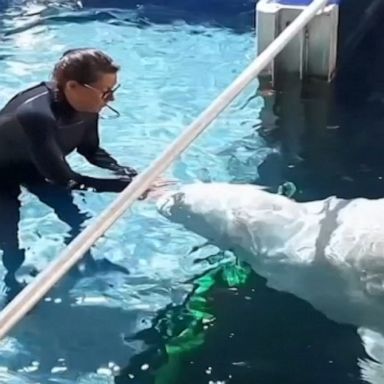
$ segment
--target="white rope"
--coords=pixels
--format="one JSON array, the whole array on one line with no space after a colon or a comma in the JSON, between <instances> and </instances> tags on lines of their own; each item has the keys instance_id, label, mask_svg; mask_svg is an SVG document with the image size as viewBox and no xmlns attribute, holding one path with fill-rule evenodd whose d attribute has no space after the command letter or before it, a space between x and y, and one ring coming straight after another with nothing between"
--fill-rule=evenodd
<instances>
[{"instance_id":1,"label":"white rope","mask_svg":"<svg viewBox=\"0 0 384 384\"><path fill-rule=\"evenodd\" d=\"M182 152L186 150L189 146L245 88L265 67L315 15L321 8L325 6L328 0L314 0L235 80L232 84L221 93L187 128L165 151L157 160L134 180L94 221L94 222L75 238L56 259L52 261L49 265L0 312L0 340L4 337L44 296L82 257L90 248L135 201L147 190L160 174L166 170Z\"/></svg>"}]
</instances>

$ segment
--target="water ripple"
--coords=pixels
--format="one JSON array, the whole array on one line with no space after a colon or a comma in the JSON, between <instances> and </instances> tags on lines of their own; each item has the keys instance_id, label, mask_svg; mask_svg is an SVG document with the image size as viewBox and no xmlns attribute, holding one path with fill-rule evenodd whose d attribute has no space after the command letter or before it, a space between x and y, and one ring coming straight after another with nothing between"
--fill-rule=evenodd
<instances>
[{"instance_id":1,"label":"water ripple","mask_svg":"<svg viewBox=\"0 0 384 384\"><path fill-rule=\"evenodd\" d=\"M8 340L10 344L0 344L0 364L5 363L10 370L1 373L10 382L46 382L111 383L111 362L120 367L126 366L130 358L148 348L145 342L131 338L140 331L150 328L155 315L167 305L181 305L193 288L192 279L213 267L209 262L193 262L215 252L212 248L202 249L190 255L191 248L203 240L158 216L153 203L141 202L134 205L91 250L91 255L79 272L73 271L28 315ZM6 19L4 29L8 34L0 46L2 62L0 101L4 103L14 93L49 76L54 63L64 50L76 46L94 45L106 50L122 65L121 76L122 87L114 106L122 113L119 120L101 120L101 134L104 147L121 162L142 169L146 168L234 78L254 56L253 35L235 35L228 30L176 23L172 25L152 25L139 29L126 12L102 10L57 15L41 12L25 18L15 17L13 23ZM233 163L228 169L228 160L236 155L239 162L247 162L240 154L253 140L240 139L253 133L258 114L263 105L259 98L251 98L258 86L255 82L173 165L166 175L180 179L183 183L196 180L231 180L241 167ZM76 223L64 223L53 208L45 206L36 196L25 190L20 197L22 205L19 232L20 246L25 249L26 259L21 276L30 281L29 270L41 270L63 249L74 225L84 229L116 196L110 193L73 192L73 202L82 216ZM72 166L83 173L105 176L108 172L89 165L75 153L68 158ZM249 161L248 177L257 176L255 166L268 150L262 150L264 143L255 136L257 143L253 149L255 160ZM106 23L100 15L107 15L117 22ZM249 100L247 108L241 107ZM227 262L228 258L215 263Z\"/></svg>"}]
</instances>

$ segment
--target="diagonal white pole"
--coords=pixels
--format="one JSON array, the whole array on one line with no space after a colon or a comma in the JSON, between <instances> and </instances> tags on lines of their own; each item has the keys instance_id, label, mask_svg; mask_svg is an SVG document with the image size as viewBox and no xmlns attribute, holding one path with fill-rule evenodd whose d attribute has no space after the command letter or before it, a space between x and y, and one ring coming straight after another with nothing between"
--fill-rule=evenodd
<instances>
[{"instance_id":1,"label":"diagonal white pole","mask_svg":"<svg viewBox=\"0 0 384 384\"><path fill-rule=\"evenodd\" d=\"M329 0L314 0L233 82L210 104L160 156L123 191L117 197L98 217L94 222L75 238L47 267L0 312L0 340L4 337L44 296L83 256L91 247L113 224L151 185L175 160L218 116L266 66L269 62L277 56L283 49L314 16L326 5Z\"/></svg>"}]
</instances>

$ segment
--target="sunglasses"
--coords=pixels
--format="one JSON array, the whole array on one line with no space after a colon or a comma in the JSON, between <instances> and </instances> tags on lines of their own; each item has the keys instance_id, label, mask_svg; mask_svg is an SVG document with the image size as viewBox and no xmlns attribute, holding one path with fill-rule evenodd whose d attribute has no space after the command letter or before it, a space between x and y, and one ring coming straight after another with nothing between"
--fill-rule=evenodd
<instances>
[{"instance_id":1,"label":"sunglasses","mask_svg":"<svg viewBox=\"0 0 384 384\"><path fill-rule=\"evenodd\" d=\"M110 89L106 91L102 91L88 84L84 83L83 86L96 92L101 95L102 100L106 101L110 101L114 96L114 93L120 88L120 84L119 84L112 89ZM101 115L101 118L116 118L120 117L120 113L114 108L107 104L105 106L114 113L114 115L107 117L105 117Z\"/></svg>"}]
</instances>

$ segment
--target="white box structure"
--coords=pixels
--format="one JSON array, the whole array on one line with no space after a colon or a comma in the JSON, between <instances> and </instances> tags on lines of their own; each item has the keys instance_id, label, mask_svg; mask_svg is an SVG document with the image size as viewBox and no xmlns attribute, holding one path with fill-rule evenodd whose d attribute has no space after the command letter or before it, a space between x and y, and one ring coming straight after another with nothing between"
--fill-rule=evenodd
<instances>
[{"instance_id":1,"label":"white box structure","mask_svg":"<svg viewBox=\"0 0 384 384\"><path fill-rule=\"evenodd\" d=\"M333 77L336 68L339 14L338 0L334 0L321 11L306 26L263 71L260 76L271 76L273 84L279 75L290 74L297 74L302 80L309 76L323 79L329 82ZM261 52L286 28L311 1L307 0L259 0L256 7L257 52Z\"/></svg>"}]
</instances>

